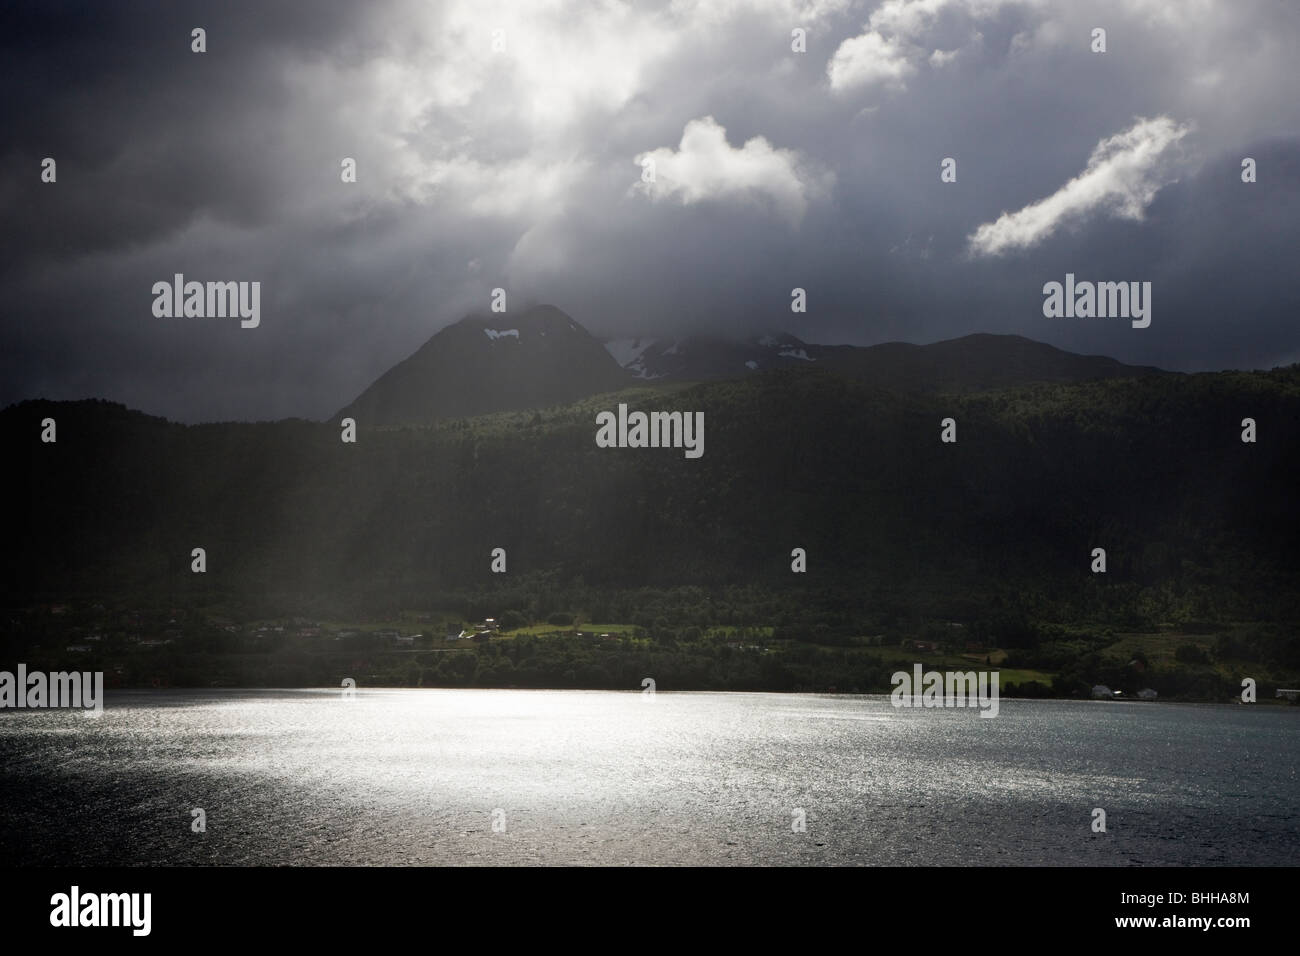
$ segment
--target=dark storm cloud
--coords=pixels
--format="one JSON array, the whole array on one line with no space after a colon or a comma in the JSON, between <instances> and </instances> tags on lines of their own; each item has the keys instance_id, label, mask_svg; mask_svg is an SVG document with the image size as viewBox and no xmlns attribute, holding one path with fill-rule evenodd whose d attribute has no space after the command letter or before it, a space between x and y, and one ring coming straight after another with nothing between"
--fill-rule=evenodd
<instances>
[{"instance_id":1,"label":"dark storm cloud","mask_svg":"<svg viewBox=\"0 0 1300 956\"><path fill-rule=\"evenodd\" d=\"M1300 30L1289 4L1053 3L934 0L859 4L758 1L657 6L410 4L33 5L0 13L0 76L5 84L0 274L6 305L0 337L0 400L102 396L182 420L328 415L448 322L486 305L491 287L507 287L513 303L552 301L601 335L783 329L818 342L931 341L978 331L1013 332L1076 350L1180 369L1268 366L1300 357L1292 263L1300 234L1300 132L1291 53ZM972 233L1055 195L1085 170L1098 143L1161 116L1185 134L1143 168L1154 188L1128 219L1107 202L1086 202L1026 246L972 254ZM1153 281L1153 325L1138 331L1119 321L1044 319L1041 286L1069 272L1082 278ZM197 280L261 280L263 322L255 331L225 319L155 319L150 286L178 272ZM661 179L646 188L637 157L658 157ZM808 289L809 315L789 314L790 288ZM58 184L38 182L42 157L58 159ZM356 157L359 183L340 184L339 161ZM1107 27L1107 53L1088 51L1091 27ZM189 52L192 27L208 30L208 53ZM1259 182L1240 182L1241 157L1258 160ZM942 158L957 159L957 183L939 182ZM791 28L807 29L807 53L791 53Z\"/></svg>"},{"instance_id":2,"label":"dark storm cloud","mask_svg":"<svg viewBox=\"0 0 1300 956\"><path fill-rule=\"evenodd\" d=\"M205 4L69 4L24 5L0 13L3 42L5 200L4 269L34 265L54 256L126 247L163 236L201 214L251 227L274 220L279 194L265 168L276 159L263 151L279 118L291 105L278 73L286 59L325 55L358 28L356 4L313 4L310 15L281 6L255 3ZM47 155L59 160L60 182L57 190L28 189L29 172ZM202 25L210 35L209 53L199 56L190 52L190 30Z\"/></svg>"}]
</instances>

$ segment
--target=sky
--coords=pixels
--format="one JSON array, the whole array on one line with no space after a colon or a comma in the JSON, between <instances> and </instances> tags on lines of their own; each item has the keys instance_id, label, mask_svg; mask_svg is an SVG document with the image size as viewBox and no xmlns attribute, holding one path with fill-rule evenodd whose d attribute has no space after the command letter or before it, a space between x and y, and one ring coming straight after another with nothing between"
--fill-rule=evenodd
<instances>
[{"instance_id":1,"label":"sky","mask_svg":"<svg viewBox=\"0 0 1300 956\"><path fill-rule=\"evenodd\" d=\"M508 310L554 303L598 336L740 335L779 328L816 343L932 342L976 332L1013 333L1079 352L1183 371L1271 367L1300 361L1296 256L1300 246L1300 6L1286 0L872 0L682 0L630 3L587 0L149 3L74 4L8 3L0 14L0 216L0 406L30 398L105 398L182 422L328 416L451 321L488 309L494 287L505 289ZM1138 329L1122 318L1046 318L1043 286L1070 273L1078 280L1151 282L1151 325ZM179 273L194 281L260 281L260 319L155 316L153 285ZM807 312L791 313L792 289L805 289ZM1242 182L1244 159L1255 160L1255 182ZM355 160L356 182L343 182L344 159Z\"/></svg>"}]
</instances>

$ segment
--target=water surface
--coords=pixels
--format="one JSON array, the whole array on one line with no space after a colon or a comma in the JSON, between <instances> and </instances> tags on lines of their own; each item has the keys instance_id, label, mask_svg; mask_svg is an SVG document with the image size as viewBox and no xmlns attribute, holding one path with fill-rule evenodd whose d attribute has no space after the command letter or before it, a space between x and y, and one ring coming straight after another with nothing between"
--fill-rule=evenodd
<instances>
[{"instance_id":1,"label":"water surface","mask_svg":"<svg viewBox=\"0 0 1300 956\"><path fill-rule=\"evenodd\" d=\"M7 863L192 865L293 864L945 864L968 865L1293 864L1300 846L1300 713L1277 707L1004 700L996 720L965 710L894 709L886 696L749 694L412 689L361 691L349 702L337 690L111 693L103 715L11 711L0 714L0 848ZM1106 810L1106 834L1091 832L1094 807ZM206 833L191 832L193 808L206 811ZM807 832L791 829L801 809Z\"/></svg>"}]
</instances>

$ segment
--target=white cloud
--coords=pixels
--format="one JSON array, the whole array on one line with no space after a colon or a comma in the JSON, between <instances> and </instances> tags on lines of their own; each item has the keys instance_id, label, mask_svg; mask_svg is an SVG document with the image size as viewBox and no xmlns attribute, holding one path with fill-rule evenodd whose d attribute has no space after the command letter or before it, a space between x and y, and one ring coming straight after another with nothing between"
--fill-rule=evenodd
<instances>
[{"instance_id":1,"label":"white cloud","mask_svg":"<svg viewBox=\"0 0 1300 956\"><path fill-rule=\"evenodd\" d=\"M390 6L376 4L374 35L356 41L365 55L314 58L286 64L283 71L294 102L288 141L336 141L341 155L359 154L361 173L353 193L380 203L437 204L441 214L521 220L530 224L568 214L593 170L593 128L643 123L659 106L652 94L663 87L673 64L696 63L704 56L719 70L733 70L730 60L719 60L709 38L758 28L770 31L776 52L788 49L789 28L799 24L818 34L828 19L842 12L852 0L674 0L666 4L640 4L614 0L445 0L395 0ZM304 199L325 209L336 203L327 193ZM782 55L777 62L793 64L796 58Z\"/></svg>"},{"instance_id":2,"label":"white cloud","mask_svg":"<svg viewBox=\"0 0 1300 956\"><path fill-rule=\"evenodd\" d=\"M959 0L886 0L871 16L870 25L873 29L911 38L918 36L930 27L941 12Z\"/></svg>"},{"instance_id":3,"label":"white cloud","mask_svg":"<svg viewBox=\"0 0 1300 956\"><path fill-rule=\"evenodd\" d=\"M639 166L648 158L654 162L655 180L649 183L639 181L633 188L655 200L674 200L686 205L713 199L769 202L781 216L797 225L804 215L808 202L829 192L834 176L808 166L797 151L775 148L762 136L752 138L739 148L730 147L726 139L726 131L711 115L687 122L677 151L665 146L639 155L634 159Z\"/></svg>"},{"instance_id":4,"label":"white cloud","mask_svg":"<svg viewBox=\"0 0 1300 956\"><path fill-rule=\"evenodd\" d=\"M1161 187L1171 180L1166 152L1191 131L1191 125L1179 125L1167 116L1138 120L1131 128L1099 142L1093 151L1083 172L1068 182L1052 195L1012 213L1003 213L995 222L982 224L968 239L970 252L975 255L994 256L1035 245L1049 237L1064 223L1079 220L1095 213L1107 213L1118 218L1141 220L1147 207Z\"/></svg>"},{"instance_id":5,"label":"white cloud","mask_svg":"<svg viewBox=\"0 0 1300 956\"><path fill-rule=\"evenodd\" d=\"M901 88L922 61L936 67L947 66L963 48L941 51L922 42L931 32L942 15L951 11L963 16L972 23L989 18L1005 6L1036 6L1039 0L886 0L871 16L862 33L842 42L826 67L831 89L838 91L864 86L879 85ZM979 31L972 31L969 43L981 43L983 38Z\"/></svg>"},{"instance_id":6,"label":"white cloud","mask_svg":"<svg viewBox=\"0 0 1300 956\"><path fill-rule=\"evenodd\" d=\"M284 111L294 125L289 140L338 142L340 155L359 154L360 175L354 192L385 202L426 204L436 200L444 214L452 210L493 217L560 215L590 167L581 147L590 125L608 121L651 88L662 64L685 49L692 39L690 9L680 13L605 0L593 3L582 0L451 0L433 5L421 0L399 0L390 6L375 5L374 37L357 41L366 54L305 59L287 63L282 70L296 108Z\"/></svg>"},{"instance_id":7,"label":"white cloud","mask_svg":"<svg viewBox=\"0 0 1300 956\"><path fill-rule=\"evenodd\" d=\"M916 70L908 60L908 54L898 40L886 38L874 31L869 30L865 34L843 41L827 65L827 73L832 89L837 91L861 86L877 84L902 86L906 78Z\"/></svg>"}]
</instances>

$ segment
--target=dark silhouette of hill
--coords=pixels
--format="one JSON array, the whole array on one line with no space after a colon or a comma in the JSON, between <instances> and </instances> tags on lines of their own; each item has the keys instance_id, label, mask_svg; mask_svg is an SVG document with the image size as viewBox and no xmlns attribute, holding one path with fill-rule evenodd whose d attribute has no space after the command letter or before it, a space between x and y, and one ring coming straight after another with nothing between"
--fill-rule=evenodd
<instances>
[{"instance_id":1,"label":"dark silhouette of hill","mask_svg":"<svg viewBox=\"0 0 1300 956\"><path fill-rule=\"evenodd\" d=\"M1103 356L1082 356L1015 335L976 334L930 344L887 343L865 347L845 345L833 346L809 344L787 333L771 333L742 340L700 336L677 339L634 338L611 340L605 345L632 375L641 380L702 381L743 377L775 369L805 367L826 369L857 377L870 384L893 390L928 391L979 390L1036 382L1064 383L1155 374L1161 371L1153 367L1131 366Z\"/></svg>"},{"instance_id":2,"label":"dark silhouette of hill","mask_svg":"<svg viewBox=\"0 0 1300 956\"><path fill-rule=\"evenodd\" d=\"M851 376L805 368L692 386L645 387L559 406L399 430L360 425L357 444L343 444L337 423L291 422L179 426L104 403L26 402L0 412L0 438L10 453L3 478L7 513L2 587L10 604L71 592L137 594L168 600L319 595L360 600L378 594L418 603L454 587L508 588L529 575L543 574L597 588L739 584L807 591L808 600L869 604L887 591L928 609L978 605L1010 593L1044 608L1083 615L1276 617L1296 614L1300 561L1294 542L1300 507L1294 488L1300 462L1300 368L1263 373L1164 374L958 393L921 393L876 389ZM594 416L621 401L641 407L705 412L705 455L688 461L679 449L598 448ZM498 546L509 552L509 574L490 574L489 553ZM1087 570L1093 547L1107 548L1109 570L1102 576ZM790 551L807 548L809 573L790 574ZM208 573L189 573L191 548L207 549ZM40 442L40 420L57 419L58 443ZM957 420L958 443L939 442L943 417ZM1258 443L1239 440L1244 417L1258 422Z\"/></svg>"},{"instance_id":3,"label":"dark silhouette of hill","mask_svg":"<svg viewBox=\"0 0 1300 956\"><path fill-rule=\"evenodd\" d=\"M1019 336L979 333L926 345L889 343L863 348L848 346L815 346L809 350L825 368L856 376L881 388L939 391L996 389L1033 382L1066 383L1161 374L1159 369L1147 366L1130 366L1108 357L1079 355Z\"/></svg>"}]
</instances>

